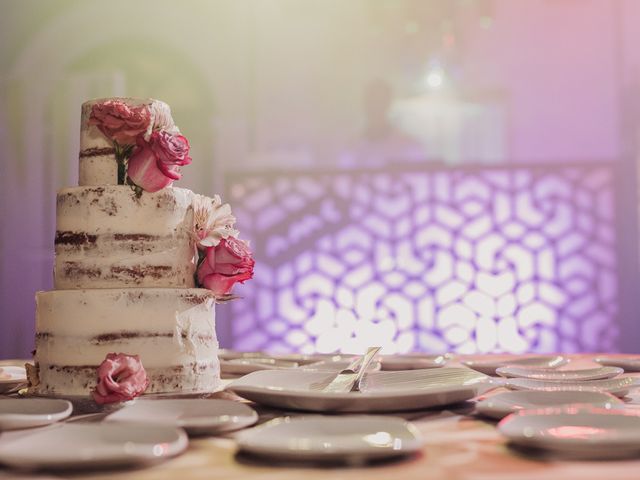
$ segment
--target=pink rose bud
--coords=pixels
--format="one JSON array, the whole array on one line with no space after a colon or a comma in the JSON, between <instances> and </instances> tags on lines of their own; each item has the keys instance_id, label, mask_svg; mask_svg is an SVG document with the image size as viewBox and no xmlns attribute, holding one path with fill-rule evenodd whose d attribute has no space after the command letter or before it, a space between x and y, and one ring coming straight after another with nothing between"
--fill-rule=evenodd
<instances>
[{"instance_id":1,"label":"pink rose bud","mask_svg":"<svg viewBox=\"0 0 640 480\"><path fill-rule=\"evenodd\" d=\"M148 130L151 120L151 116L147 107L143 105L138 107L128 105L120 100L108 100L101 103L97 103L93 105L88 124L96 126L107 137L121 145L132 145L136 143L136 138Z\"/></svg>"},{"instance_id":2,"label":"pink rose bud","mask_svg":"<svg viewBox=\"0 0 640 480\"><path fill-rule=\"evenodd\" d=\"M149 382L146 372L138 356L133 355L109 353L98 368L98 384L92 392L92 396L96 403L101 404L128 401L142 394L148 386Z\"/></svg>"},{"instance_id":3,"label":"pink rose bud","mask_svg":"<svg viewBox=\"0 0 640 480\"><path fill-rule=\"evenodd\" d=\"M158 160L155 154L148 144L139 141L139 145L134 151L128 162L127 175L133 183L148 192L155 192L173 184L174 178L167 176L158 166ZM180 177L180 173L176 172L174 176Z\"/></svg>"},{"instance_id":4,"label":"pink rose bud","mask_svg":"<svg viewBox=\"0 0 640 480\"><path fill-rule=\"evenodd\" d=\"M205 258L198 268L197 275L199 283L217 295L225 295L230 293L236 282L242 283L253 277L253 268L255 263L250 250L245 242L234 237L222 239L217 246L207 248Z\"/></svg>"}]
</instances>

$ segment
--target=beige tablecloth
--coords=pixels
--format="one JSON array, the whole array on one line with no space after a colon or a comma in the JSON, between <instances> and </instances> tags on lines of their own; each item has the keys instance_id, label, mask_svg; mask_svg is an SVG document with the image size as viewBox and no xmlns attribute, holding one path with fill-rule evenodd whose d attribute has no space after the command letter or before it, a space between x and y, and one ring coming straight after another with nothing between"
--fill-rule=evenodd
<instances>
[{"instance_id":1,"label":"beige tablecloth","mask_svg":"<svg viewBox=\"0 0 640 480\"><path fill-rule=\"evenodd\" d=\"M365 466L345 466L297 465L261 461L237 455L233 435L191 439L187 453L158 465L142 469L93 473L19 475L0 468L0 478L42 479L53 478L135 480L155 479L262 480L330 480L350 479L383 480L421 480L425 479L480 480L534 479L589 480L640 479L640 460L616 461L569 461L551 457L538 457L531 453L523 453L510 448L495 428L495 422L474 417L472 404L451 409L415 412L400 415L413 421L424 435L425 445L420 455L408 459ZM570 368L591 366L590 357L575 356ZM261 422L283 413L273 410L261 409ZM632 403L640 403L640 397L631 396Z\"/></svg>"}]
</instances>

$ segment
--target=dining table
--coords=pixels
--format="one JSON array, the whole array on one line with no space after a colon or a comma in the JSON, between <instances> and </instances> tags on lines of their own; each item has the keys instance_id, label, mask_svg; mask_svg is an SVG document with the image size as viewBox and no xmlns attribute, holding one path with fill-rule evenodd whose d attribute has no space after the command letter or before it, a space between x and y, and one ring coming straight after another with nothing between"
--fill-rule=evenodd
<instances>
[{"instance_id":1,"label":"dining table","mask_svg":"<svg viewBox=\"0 0 640 480\"><path fill-rule=\"evenodd\" d=\"M496 428L497 421L482 417L474 412L474 401L446 407L389 414L410 420L423 435L424 445L419 453L405 458L364 463L339 464L315 463L298 463L271 458L263 460L238 452L236 441L237 432L216 436L191 438L186 452L174 458L145 468L100 471L47 472L21 473L0 467L0 479L71 479L78 480L101 479L126 480L166 479L193 480L201 479L214 480L344 480L379 479L416 480L431 479L474 480L541 479L592 480L640 479L640 457L626 460L574 460L555 457L551 454L524 450L510 445ZM308 415L304 412L279 410L253 405L259 414L258 425L278 417ZM597 354L569 354L571 369L597 367L593 360ZM225 390L214 393L211 397L244 400ZM640 392L632 391L624 401L640 405ZM448 366L459 366L466 356L457 354L449 361ZM483 393L486 397L505 390L503 386ZM67 421L83 421L73 416ZM224 386L231 380L223 380Z\"/></svg>"}]
</instances>

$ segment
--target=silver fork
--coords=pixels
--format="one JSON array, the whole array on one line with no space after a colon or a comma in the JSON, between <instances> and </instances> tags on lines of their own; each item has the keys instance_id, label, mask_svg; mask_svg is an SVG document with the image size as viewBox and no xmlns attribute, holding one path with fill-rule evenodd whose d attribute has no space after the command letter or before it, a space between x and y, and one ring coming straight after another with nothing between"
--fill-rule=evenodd
<instances>
[{"instance_id":1,"label":"silver fork","mask_svg":"<svg viewBox=\"0 0 640 480\"><path fill-rule=\"evenodd\" d=\"M363 356L355 360L345 369L340 371L336 376L323 390L325 392L339 392L360 391L360 383L368 366L382 347L370 347Z\"/></svg>"}]
</instances>

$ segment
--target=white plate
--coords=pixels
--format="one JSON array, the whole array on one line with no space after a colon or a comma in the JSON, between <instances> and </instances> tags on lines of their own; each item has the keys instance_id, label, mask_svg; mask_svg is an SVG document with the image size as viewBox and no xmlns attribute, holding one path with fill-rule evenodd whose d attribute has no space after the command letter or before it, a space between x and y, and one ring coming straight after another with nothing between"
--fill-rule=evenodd
<instances>
[{"instance_id":1,"label":"white plate","mask_svg":"<svg viewBox=\"0 0 640 480\"><path fill-rule=\"evenodd\" d=\"M27 382L26 371L24 366L20 365L0 365L0 394L14 389L19 385Z\"/></svg>"},{"instance_id":2,"label":"white plate","mask_svg":"<svg viewBox=\"0 0 640 480\"><path fill-rule=\"evenodd\" d=\"M467 360L463 360L459 362L468 367L487 375L496 375L496 370L501 367L513 365L535 367L556 368L568 363L568 359L559 355L535 355L537 356L516 357L497 356L489 359Z\"/></svg>"},{"instance_id":3,"label":"white plate","mask_svg":"<svg viewBox=\"0 0 640 480\"><path fill-rule=\"evenodd\" d=\"M218 358L221 360L228 360L240 358L267 358L269 355L262 352L246 352L227 349L218 349Z\"/></svg>"},{"instance_id":4,"label":"white plate","mask_svg":"<svg viewBox=\"0 0 640 480\"><path fill-rule=\"evenodd\" d=\"M70 416L72 412L72 404L66 400L37 398L11 398L0 400L0 431L28 428L46 425L62 420Z\"/></svg>"},{"instance_id":5,"label":"white plate","mask_svg":"<svg viewBox=\"0 0 640 480\"><path fill-rule=\"evenodd\" d=\"M244 398L272 407L325 412L374 412L412 410L451 404L464 401L474 397L487 382L488 378L484 375L465 368L445 368L393 372L374 372L365 374L360 392L325 392L321 390L336 376L332 373L310 371L295 369L286 371L280 370L254 372L230 383L226 388Z\"/></svg>"},{"instance_id":6,"label":"white plate","mask_svg":"<svg viewBox=\"0 0 640 480\"><path fill-rule=\"evenodd\" d=\"M175 399L157 400L140 398L106 417L104 421L113 422L124 422L171 426L184 428L189 434L195 435L224 433L244 428L257 422L258 416L255 410L242 403L221 399Z\"/></svg>"},{"instance_id":7,"label":"white plate","mask_svg":"<svg viewBox=\"0 0 640 480\"><path fill-rule=\"evenodd\" d=\"M477 412L489 417L499 419L520 410L541 408L574 404L588 404L595 407L610 408L614 405L625 405L621 400L607 393L579 391L554 392L542 391L511 391L496 394L476 402L476 408Z\"/></svg>"},{"instance_id":8,"label":"white plate","mask_svg":"<svg viewBox=\"0 0 640 480\"><path fill-rule=\"evenodd\" d=\"M163 426L139 425L132 429L130 425L106 424L86 424L76 423L74 424L58 424L26 434L22 432L9 432L0 439L0 462L14 468L25 469L64 469L118 467L146 464L179 454L185 450L188 444L187 436L182 429Z\"/></svg>"},{"instance_id":9,"label":"white plate","mask_svg":"<svg viewBox=\"0 0 640 480\"><path fill-rule=\"evenodd\" d=\"M531 367L513 366L499 367L496 371L500 376L511 378L528 378L541 380L558 381L582 381L612 378L617 376L623 373L623 369L616 367L602 367L573 370L561 370Z\"/></svg>"},{"instance_id":10,"label":"white plate","mask_svg":"<svg viewBox=\"0 0 640 480\"><path fill-rule=\"evenodd\" d=\"M303 365L324 360L342 360L352 358L354 355L330 354L323 354L319 353L313 354L301 354L297 353L283 354L272 354L264 352L254 351L254 352L230 350L231 349L220 349L218 353L219 360L247 359L269 359L286 361L290 362L294 362L300 365Z\"/></svg>"},{"instance_id":11,"label":"white plate","mask_svg":"<svg viewBox=\"0 0 640 480\"><path fill-rule=\"evenodd\" d=\"M350 361L356 356L347 354L335 354L337 353L327 354L320 353L312 354L300 354L293 353L289 354L269 354L268 357L278 360L292 361L297 363L300 365L305 365L322 361Z\"/></svg>"},{"instance_id":12,"label":"white plate","mask_svg":"<svg viewBox=\"0 0 640 480\"><path fill-rule=\"evenodd\" d=\"M261 370L286 369L294 368L298 366L299 363L269 358L248 358L239 358L228 360L220 360L220 364L221 374L226 375L246 375L246 374Z\"/></svg>"},{"instance_id":13,"label":"white plate","mask_svg":"<svg viewBox=\"0 0 640 480\"><path fill-rule=\"evenodd\" d=\"M600 364L606 366L618 367L623 368L625 372L640 372L640 357L599 357L594 360Z\"/></svg>"},{"instance_id":14,"label":"white plate","mask_svg":"<svg viewBox=\"0 0 640 480\"><path fill-rule=\"evenodd\" d=\"M498 424L498 430L512 442L524 446L546 449L568 455L592 459L615 458L640 455L640 416L638 412L620 409L607 409L588 407L566 407L541 410L527 410L508 416Z\"/></svg>"},{"instance_id":15,"label":"white plate","mask_svg":"<svg viewBox=\"0 0 640 480\"><path fill-rule=\"evenodd\" d=\"M381 356L382 370L389 371L423 369L443 367L447 361L444 355L411 354L402 354L398 355Z\"/></svg>"},{"instance_id":16,"label":"white plate","mask_svg":"<svg viewBox=\"0 0 640 480\"><path fill-rule=\"evenodd\" d=\"M510 389L517 390L557 391L585 391L609 393L618 397L624 397L631 389L640 387L640 378L628 377L618 377L613 379L595 380L580 382L564 382L517 378L505 380L505 386Z\"/></svg>"},{"instance_id":17,"label":"white plate","mask_svg":"<svg viewBox=\"0 0 640 480\"><path fill-rule=\"evenodd\" d=\"M338 372L349 367L355 357L352 357L347 359L333 360L324 360L301 366L300 369L315 371ZM381 368L381 362L374 359L367 368L367 371L379 371Z\"/></svg>"},{"instance_id":18,"label":"white plate","mask_svg":"<svg viewBox=\"0 0 640 480\"><path fill-rule=\"evenodd\" d=\"M403 418L365 415L349 415L336 417L326 416L286 417L276 419L258 427L241 433L238 437L238 444L241 451L274 459L313 461L334 461L338 460L361 461L406 455L419 451L422 445L422 439L418 430Z\"/></svg>"}]
</instances>

